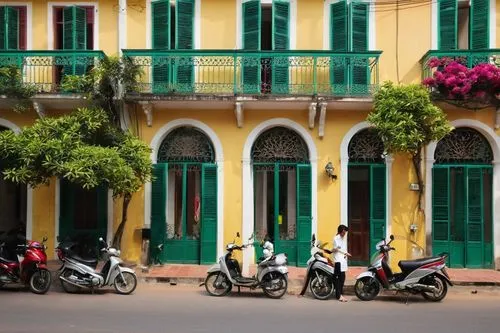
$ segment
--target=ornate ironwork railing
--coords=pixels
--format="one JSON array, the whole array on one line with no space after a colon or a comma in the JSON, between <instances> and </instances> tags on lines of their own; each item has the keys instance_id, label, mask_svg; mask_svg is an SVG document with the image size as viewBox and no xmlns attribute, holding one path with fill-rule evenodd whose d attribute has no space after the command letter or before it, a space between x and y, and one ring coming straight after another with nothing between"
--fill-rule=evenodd
<instances>
[{"instance_id":1,"label":"ornate ironwork railing","mask_svg":"<svg viewBox=\"0 0 500 333\"><path fill-rule=\"evenodd\" d=\"M436 58L442 59L445 58L452 60L458 61L469 68L471 68L480 63L488 63L495 64L497 67L500 66L500 49L484 49L482 50L448 50L444 51L438 50L430 50L422 57L421 61L423 69L422 74L423 79L432 76L435 69L429 67L429 60Z\"/></svg>"},{"instance_id":2,"label":"ornate ironwork railing","mask_svg":"<svg viewBox=\"0 0 500 333\"><path fill-rule=\"evenodd\" d=\"M57 93L80 92L74 87L69 91L62 88L61 83L67 75L82 75L88 72L92 67L96 65L98 60L104 58L104 53L101 51L53 50L48 51L42 50L30 50L28 51L0 51L0 69L14 66L18 68L21 76L22 83L33 86L38 93Z\"/></svg>"},{"instance_id":3,"label":"ornate ironwork railing","mask_svg":"<svg viewBox=\"0 0 500 333\"><path fill-rule=\"evenodd\" d=\"M140 80L140 93L159 94L171 94L252 95L265 95L298 96L302 95L349 96L366 96L372 94L378 85L378 62L381 51L359 52L305 51L278 51L208 50L123 50L123 54L142 68L142 76Z\"/></svg>"}]
</instances>

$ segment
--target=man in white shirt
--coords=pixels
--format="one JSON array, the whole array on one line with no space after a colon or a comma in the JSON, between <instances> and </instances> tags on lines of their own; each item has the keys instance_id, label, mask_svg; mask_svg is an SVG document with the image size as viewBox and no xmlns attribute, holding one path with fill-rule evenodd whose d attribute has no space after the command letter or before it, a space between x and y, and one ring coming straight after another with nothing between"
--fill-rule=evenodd
<instances>
[{"instance_id":1,"label":"man in white shirt","mask_svg":"<svg viewBox=\"0 0 500 333\"><path fill-rule=\"evenodd\" d=\"M335 273L336 277L335 282L336 297L339 301L343 302L347 302L347 300L343 295L343 289L345 281L345 276L347 269L347 257L351 257L351 254L347 252L347 237L348 227L343 224L339 225L337 234L333 240L333 249L335 265Z\"/></svg>"}]
</instances>

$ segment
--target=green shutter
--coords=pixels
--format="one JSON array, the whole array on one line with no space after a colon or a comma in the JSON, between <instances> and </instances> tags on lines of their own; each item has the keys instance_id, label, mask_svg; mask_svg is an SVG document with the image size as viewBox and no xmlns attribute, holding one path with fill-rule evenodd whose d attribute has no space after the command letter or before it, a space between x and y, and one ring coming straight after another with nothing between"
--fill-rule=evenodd
<instances>
[{"instance_id":1,"label":"green shutter","mask_svg":"<svg viewBox=\"0 0 500 333\"><path fill-rule=\"evenodd\" d=\"M86 9L75 6L68 6L63 9L63 49L68 50L83 50L87 49L86 40L87 42L87 33L86 35L87 28ZM63 71L63 75L83 75L86 71L86 65L78 65L78 58L74 57L71 65L65 65Z\"/></svg>"},{"instance_id":2,"label":"green shutter","mask_svg":"<svg viewBox=\"0 0 500 333\"><path fill-rule=\"evenodd\" d=\"M289 32L290 10L290 5L288 0L273 0L272 16L272 23L273 33L272 37L273 49L274 51L289 50ZM279 94L287 94L289 90L289 57L273 57L272 66L272 93Z\"/></svg>"},{"instance_id":3,"label":"green shutter","mask_svg":"<svg viewBox=\"0 0 500 333\"><path fill-rule=\"evenodd\" d=\"M348 13L346 1L340 1L330 5L330 50L337 52L348 52ZM348 82L347 74L348 58L335 56L330 59L330 79L332 90L335 94L341 95L345 95L347 91L347 80Z\"/></svg>"},{"instance_id":4,"label":"green shutter","mask_svg":"<svg viewBox=\"0 0 500 333\"><path fill-rule=\"evenodd\" d=\"M5 7L5 20L7 24L6 30L7 32L5 45L7 50L19 50L19 10L11 7Z\"/></svg>"},{"instance_id":5,"label":"green shutter","mask_svg":"<svg viewBox=\"0 0 500 333\"><path fill-rule=\"evenodd\" d=\"M303 266L305 265L310 256L310 242L312 231L312 182L311 165L299 165L297 167L297 251L298 265Z\"/></svg>"},{"instance_id":6,"label":"green shutter","mask_svg":"<svg viewBox=\"0 0 500 333\"><path fill-rule=\"evenodd\" d=\"M470 19L470 43L469 48L474 50L479 49L485 49L489 48L489 19L490 15L489 12L490 0L471 0Z\"/></svg>"},{"instance_id":7,"label":"green shutter","mask_svg":"<svg viewBox=\"0 0 500 333\"><path fill-rule=\"evenodd\" d=\"M370 251L370 257L375 251L375 245L381 240L386 238L386 230L385 232L386 220L386 167L384 163L379 165L371 165L370 168Z\"/></svg>"},{"instance_id":8,"label":"green shutter","mask_svg":"<svg viewBox=\"0 0 500 333\"><path fill-rule=\"evenodd\" d=\"M168 164L161 163L153 165L153 175L151 201L151 212L150 231L151 235L150 240L150 263L162 263L164 260L164 256L165 250L161 251L159 248L160 245L164 245L166 236L166 209L167 195L168 173Z\"/></svg>"},{"instance_id":9,"label":"green shutter","mask_svg":"<svg viewBox=\"0 0 500 333\"><path fill-rule=\"evenodd\" d=\"M243 3L242 13L243 29L242 33L243 47L244 50L260 50L261 34L261 7L260 0L251 0ZM245 93L260 93L260 71L261 69L260 58L257 54L255 57L250 57L246 56L242 58L243 64L243 71L242 75L243 89Z\"/></svg>"},{"instance_id":10,"label":"green shutter","mask_svg":"<svg viewBox=\"0 0 500 333\"><path fill-rule=\"evenodd\" d=\"M170 49L170 0L161 0L159 1L152 2L152 49ZM168 91L171 77L170 67L171 67L169 63L155 64L153 62L152 73L152 93L163 93ZM159 58L153 58L152 61L159 60L164 60Z\"/></svg>"},{"instance_id":11,"label":"green shutter","mask_svg":"<svg viewBox=\"0 0 500 333\"><path fill-rule=\"evenodd\" d=\"M467 230L466 237L467 241L466 262L466 267L475 268L483 267L484 248L483 244L484 234L483 230L484 222L483 183L483 168L479 167L467 167L467 174Z\"/></svg>"},{"instance_id":12,"label":"green shutter","mask_svg":"<svg viewBox=\"0 0 500 333\"><path fill-rule=\"evenodd\" d=\"M193 36L194 30L194 0L177 0L176 5L176 50L190 50L194 48L194 40ZM193 78L194 72L192 63L193 59L184 57L181 64L176 64L176 90L180 92L193 92Z\"/></svg>"},{"instance_id":13,"label":"green shutter","mask_svg":"<svg viewBox=\"0 0 500 333\"><path fill-rule=\"evenodd\" d=\"M457 21L458 17L457 0L438 0L439 11L438 18L438 44L439 50L452 50L457 49Z\"/></svg>"},{"instance_id":14,"label":"green shutter","mask_svg":"<svg viewBox=\"0 0 500 333\"><path fill-rule=\"evenodd\" d=\"M218 206L217 179L217 165L213 164L202 164L202 189L201 202L201 257L200 264L211 264L215 262L217 258L217 210Z\"/></svg>"},{"instance_id":15,"label":"green shutter","mask_svg":"<svg viewBox=\"0 0 500 333\"><path fill-rule=\"evenodd\" d=\"M352 2L350 5L350 47L352 52L364 52L368 51L368 10L369 8L367 3L357 2ZM369 92L368 85L370 81L369 60L368 58L359 57L350 59L350 77L351 95L365 95Z\"/></svg>"},{"instance_id":16,"label":"green shutter","mask_svg":"<svg viewBox=\"0 0 500 333\"><path fill-rule=\"evenodd\" d=\"M449 169L447 168L434 167L432 171L433 173L432 209L433 237L433 241L449 241L450 210L449 185Z\"/></svg>"}]
</instances>

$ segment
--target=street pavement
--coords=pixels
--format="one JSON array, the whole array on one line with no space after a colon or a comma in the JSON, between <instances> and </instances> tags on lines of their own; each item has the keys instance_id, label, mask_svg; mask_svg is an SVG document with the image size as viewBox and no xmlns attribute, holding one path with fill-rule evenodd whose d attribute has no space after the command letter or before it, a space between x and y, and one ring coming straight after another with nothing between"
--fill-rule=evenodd
<instances>
[{"instance_id":1,"label":"street pavement","mask_svg":"<svg viewBox=\"0 0 500 333\"><path fill-rule=\"evenodd\" d=\"M17 333L25 332L50 333L149 333L200 333L204 332L223 333L229 332L246 333L266 332L357 333L367 332L374 333L408 333L437 332L441 333L500 332L500 287L453 287L444 301L440 303L429 303L419 296L411 296L407 305L404 296L384 295L371 302L360 302L353 296L348 296L349 302L341 303L333 299L325 301L314 300L308 293L304 298L290 293L278 300L268 299L259 291L236 293L220 298L208 296L203 288L190 285L178 285L141 283L133 295L123 296L115 294L113 289L101 290L95 293L65 294L56 286L45 295L35 295L25 290L13 288L0 290L0 332Z\"/></svg>"}]
</instances>

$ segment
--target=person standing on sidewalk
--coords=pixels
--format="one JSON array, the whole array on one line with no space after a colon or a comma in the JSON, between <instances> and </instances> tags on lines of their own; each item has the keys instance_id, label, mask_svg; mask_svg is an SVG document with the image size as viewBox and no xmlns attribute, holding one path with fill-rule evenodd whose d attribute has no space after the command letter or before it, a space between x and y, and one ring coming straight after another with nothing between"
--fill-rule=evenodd
<instances>
[{"instance_id":1,"label":"person standing on sidewalk","mask_svg":"<svg viewBox=\"0 0 500 333\"><path fill-rule=\"evenodd\" d=\"M346 272L348 267L347 262L347 257L351 257L351 254L347 252L347 237L348 227L342 224L338 226L337 234L333 240L333 249L335 265L334 268L335 280L335 284L336 298L341 302L347 302L347 299L343 295L343 290L346 276Z\"/></svg>"}]
</instances>

